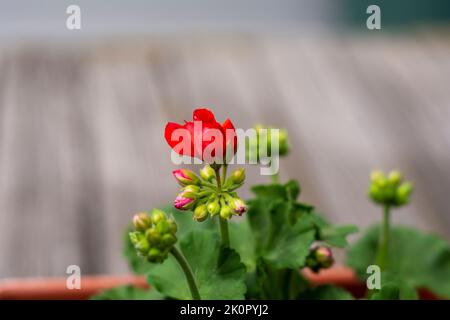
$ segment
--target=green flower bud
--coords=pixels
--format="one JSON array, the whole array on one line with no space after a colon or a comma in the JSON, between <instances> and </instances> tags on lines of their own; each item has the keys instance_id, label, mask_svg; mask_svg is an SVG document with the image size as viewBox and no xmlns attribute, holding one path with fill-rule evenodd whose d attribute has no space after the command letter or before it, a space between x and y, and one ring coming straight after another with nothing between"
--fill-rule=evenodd
<instances>
[{"instance_id":1,"label":"green flower bud","mask_svg":"<svg viewBox=\"0 0 450 320\"><path fill-rule=\"evenodd\" d=\"M154 247L153 247L148 251L147 258L149 262L151 262L155 263L162 262L161 259L162 252L158 248Z\"/></svg>"},{"instance_id":2,"label":"green flower bud","mask_svg":"<svg viewBox=\"0 0 450 320\"><path fill-rule=\"evenodd\" d=\"M132 219L133 224L136 230L140 231L144 231L151 226L151 222L152 222L150 217L147 213L143 212L142 212L134 215Z\"/></svg>"},{"instance_id":3,"label":"green flower bud","mask_svg":"<svg viewBox=\"0 0 450 320\"><path fill-rule=\"evenodd\" d=\"M160 220L156 225L156 231L162 235L162 234L169 233L171 229L171 226L169 222L165 220Z\"/></svg>"},{"instance_id":4,"label":"green flower bud","mask_svg":"<svg viewBox=\"0 0 450 320\"><path fill-rule=\"evenodd\" d=\"M391 171L388 176L388 178L389 184L390 184L395 187L400 185L400 184L402 180L402 176L400 172L398 171Z\"/></svg>"},{"instance_id":5,"label":"green flower bud","mask_svg":"<svg viewBox=\"0 0 450 320\"><path fill-rule=\"evenodd\" d=\"M215 177L215 172L213 168L209 165L207 165L200 170L200 175L204 180L208 181L212 181Z\"/></svg>"},{"instance_id":6,"label":"green flower bud","mask_svg":"<svg viewBox=\"0 0 450 320\"><path fill-rule=\"evenodd\" d=\"M138 253L142 255L146 253L149 250L150 246L147 240L143 235L141 232L131 232L129 233L130 239L133 245L138 252Z\"/></svg>"},{"instance_id":7,"label":"green flower bud","mask_svg":"<svg viewBox=\"0 0 450 320\"><path fill-rule=\"evenodd\" d=\"M212 201L207 204L207 210L210 215L213 216L217 215L220 211L220 205L218 200L216 197L216 199Z\"/></svg>"},{"instance_id":8,"label":"green flower bud","mask_svg":"<svg viewBox=\"0 0 450 320\"><path fill-rule=\"evenodd\" d=\"M201 222L205 221L208 217L208 213L207 206L203 204L198 206L197 206L194 211L193 217L196 221Z\"/></svg>"},{"instance_id":9,"label":"green flower bud","mask_svg":"<svg viewBox=\"0 0 450 320\"><path fill-rule=\"evenodd\" d=\"M171 219L168 219L169 226L170 228L170 232L174 234L176 233L178 228L177 229L177 225L175 221Z\"/></svg>"},{"instance_id":10,"label":"green flower bud","mask_svg":"<svg viewBox=\"0 0 450 320\"><path fill-rule=\"evenodd\" d=\"M198 186L194 185L189 185L185 187L184 186L183 190L186 194L190 195L192 194L194 195L200 192L201 190L202 189Z\"/></svg>"},{"instance_id":11,"label":"green flower bud","mask_svg":"<svg viewBox=\"0 0 450 320\"><path fill-rule=\"evenodd\" d=\"M175 236L169 233L165 234L164 234L161 239L162 244L163 244L167 247L169 247L175 244L177 240Z\"/></svg>"},{"instance_id":12,"label":"green flower bud","mask_svg":"<svg viewBox=\"0 0 450 320\"><path fill-rule=\"evenodd\" d=\"M223 219L227 219L227 220L231 218L233 213L232 209L230 207L226 206L222 206L220 212L220 217Z\"/></svg>"},{"instance_id":13,"label":"green flower bud","mask_svg":"<svg viewBox=\"0 0 450 320\"><path fill-rule=\"evenodd\" d=\"M155 229L157 228L151 228L147 230L145 235L150 244L155 245L160 243L161 241L161 234Z\"/></svg>"},{"instance_id":14,"label":"green flower bud","mask_svg":"<svg viewBox=\"0 0 450 320\"><path fill-rule=\"evenodd\" d=\"M153 209L152 211L152 215L151 216L153 224L157 224L159 222L166 219L166 217L165 213L161 210L157 209Z\"/></svg>"},{"instance_id":15,"label":"green flower bud","mask_svg":"<svg viewBox=\"0 0 450 320\"><path fill-rule=\"evenodd\" d=\"M402 205L408 203L409 201L410 196L413 190L413 187L411 183L407 182L399 186L399 187L396 191L396 196L395 194L397 204L400 205Z\"/></svg>"},{"instance_id":16,"label":"green flower bud","mask_svg":"<svg viewBox=\"0 0 450 320\"><path fill-rule=\"evenodd\" d=\"M245 169L241 168L240 169L234 170L231 175L230 178L232 182L232 183L237 185L243 183L245 179Z\"/></svg>"},{"instance_id":17,"label":"green flower bud","mask_svg":"<svg viewBox=\"0 0 450 320\"><path fill-rule=\"evenodd\" d=\"M179 169L173 171L173 174L176 179L181 186L193 185L200 184L200 180L198 176L191 170L187 169Z\"/></svg>"},{"instance_id":18,"label":"green flower bud","mask_svg":"<svg viewBox=\"0 0 450 320\"><path fill-rule=\"evenodd\" d=\"M405 204L409 201L409 197L412 191L412 186L409 182L401 184L403 178L400 172L396 171L391 171L387 178L382 171L374 171L371 175L371 182L369 186L369 195L372 200L377 203L386 206L400 206Z\"/></svg>"}]
</instances>

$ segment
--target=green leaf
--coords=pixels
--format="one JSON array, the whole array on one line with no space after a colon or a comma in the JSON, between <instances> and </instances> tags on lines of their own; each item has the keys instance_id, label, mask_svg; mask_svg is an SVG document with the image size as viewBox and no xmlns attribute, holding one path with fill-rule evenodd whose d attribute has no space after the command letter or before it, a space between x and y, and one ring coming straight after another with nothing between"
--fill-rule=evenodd
<instances>
[{"instance_id":1,"label":"green leaf","mask_svg":"<svg viewBox=\"0 0 450 320\"><path fill-rule=\"evenodd\" d=\"M202 230L203 231L192 232L186 235L180 242L180 248L192 268L197 285L202 299L243 299L246 291L245 280L246 268L241 262L238 253L231 249L221 247L219 238L217 234L213 232ZM184 274L174 258L171 255L162 265L156 265L151 269L148 276L148 280L151 285L164 295L172 298L181 299L192 299L191 294Z\"/></svg>"},{"instance_id":2,"label":"green leaf","mask_svg":"<svg viewBox=\"0 0 450 320\"><path fill-rule=\"evenodd\" d=\"M138 288L130 285L124 285L126 286L121 286L107 290L106 290L94 296L90 298L93 300L160 300L164 298L160 293L155 290Z\"/></svg>"},{"instance_id":3,"label":"green leaf","mask_svg":"<svg viewBox=\"0 0 450 320\"><path fill-rule=\"evenodd\" d=\"M349 292L342 288L330 285L323 285L317 287L311 288L307 290L298 296L298 299L309 300L354 300L353 296Z\"/></svg>"},{"instance_id":4,"label":"green leaf","mask_svg":"<svg viewBox=\"0 0 450 320\"><path fill-rule=\"evenodd\" d=\"M443 297L450 298L450 254L450 246L446 241L434 235L424 234L414 229L402 226L396 226L391 228L388 264L386 268L391 279L397 282L401 281L407 285L416 288L426 288L438 295ZM352 247L348 254L347 264L354 269L360 278L364 279L368 276L366 272L367 266L374 264L378 245L379 231L379 226L374 226L368 230L364 236Z\"/></svg>"},{"instance_id":5,"label":"green leaf","mask_svg":"<svg viewBox=\"0 0 450 320\"><path fill-rule=\"evenodd\" d=\"M387 272L382 272L382 285L381 290L374 291L374 293L370 297L371 300L417 300L418 298L417 290L412 285L409 281L402 279L390 274Z\"/></svg>"},{"instance_id":6,"label":"green leaf","mask_svg":"<svg viewBox=\"0 0 450 320\"><path fill-rule=\"evenodd\" d=\"M400 300L400 291L398 286L394 284L387 284L382 287L380 291L373 294L370 299L373 300Z\"/></svg>"},{"instance_id":7,"label":"green leaf","mask_svg":"<svg viewBox=\"0 0 450 320\"><path fill-rule=\"evenodd\" d=\"M249 201L249 209L246 216L254 237L255 249L254 258L262 257L276 268L298 268L303 266L311 244L316 240L321 240L333 245L342 247L346 245L346 236L356 231L356 227L350 226L334 227L313 211L314 207L295 201L301 189L296 181L290 181L284 185L276 184L254 186L252 190L257 197Z\"/></svg>"}]
</instances>

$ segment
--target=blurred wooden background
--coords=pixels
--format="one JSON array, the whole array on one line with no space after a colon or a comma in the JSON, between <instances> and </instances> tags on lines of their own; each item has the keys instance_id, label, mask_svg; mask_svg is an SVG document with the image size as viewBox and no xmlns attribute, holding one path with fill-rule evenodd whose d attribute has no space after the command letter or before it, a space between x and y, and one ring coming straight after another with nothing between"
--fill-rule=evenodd
<instances>
[{"instance_id":1,"label":"blurred wooden background","mask_svg":"<svg viewBox=\"0 0 450 320\"><path fill-rule=\"evenodd\" d=\"M122 273L128 270L121 256L122 231L134 212L171 202L179 188L172 178L169 149L162 138L165 121L189 120L194 107L208 106L215 111L218 119L231 118L237 127L247 128L259 122L288 128L293 151L281 164L281 179L296 178L302 183L302 199L315 205L334 223L353 223L363 227L380 219L380 210L367 201L365 193L371 169L401 169L416 187L411 206L394 213L394 221L415 226L450 239L450 211L448 202L450 190L450 45L447 35L418 33L409 35L334 37L213 37L155 38L77 45L33 44L0 47L0 277L64 275L67 265L78 264L84 273ZM265 182L267 177L258 176L258 168L249 168L248 183Z\"/></svg>"}]
</instances>

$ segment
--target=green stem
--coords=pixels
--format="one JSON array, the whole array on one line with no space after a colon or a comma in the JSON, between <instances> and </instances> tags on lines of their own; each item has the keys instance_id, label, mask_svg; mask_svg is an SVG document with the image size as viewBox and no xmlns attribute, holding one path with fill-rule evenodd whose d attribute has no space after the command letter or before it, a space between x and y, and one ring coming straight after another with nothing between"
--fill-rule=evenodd
<instances>
[{"instance_id":1,"label":"green stem","mask_svg":"<svg viewBox=\"0 0 450 320\"><path fill-rule=\"evenodd\" d=\"M229 247L230 245L229 232L228 228L228 224L227 220L220 217L219 216L220 234L221 232L222 245L226 247Z\"/></svg>"},{"instance_id":2,"label":"green stem","mask_svg":"<svg viewBox=\"0 0 450 320\"><path fill-rule=\"evenodd\" d=\"M378 250L377 254L376 263L382 271L386 268L388 258L389 242L389 237L390 225L389 221L390 217L390 206L385 204L384 209L383 222L381 227L380 234Z\"/></svg>"},{"instance_id":3,"label":"green stem","mask_svg":"<svg viewBox=\"0 0 450 320\"><path fill-rule=\"evenodd\" d=\"M183 254L175 247L173 247L170 251L177 261L181 267L184 273L189 286L190 291L193 299L196 300L201 300L197 285L196 284L194 276L191 268Z\"/></svg>"},{"instance_id":4,"label":"green stem","mask_svg":"<svg viewBox=\"0 0 450 320\"><path fill-rule=\"evenodd\" d=\"M219 215L219 224L221 237L222 245L226 247L230 246L228 223L226 219L222 219ZM216 169L218 170L215 170L217 185L219 193L221 192L222 188L220 173L220 168ZM227 165L223 164L223 179L225 182L227 170Z\"/></svg>"}]
</instances>

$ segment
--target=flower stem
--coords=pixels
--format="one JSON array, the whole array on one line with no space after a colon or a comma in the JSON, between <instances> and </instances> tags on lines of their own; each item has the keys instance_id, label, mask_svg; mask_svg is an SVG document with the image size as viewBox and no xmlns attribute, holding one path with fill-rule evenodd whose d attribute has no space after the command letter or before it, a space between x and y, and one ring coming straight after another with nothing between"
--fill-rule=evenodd
<instances>
[{"instance_id":1,"label":"flower stem","mask_svg":"<svg viewBox=\"0 0 450 320\"><path fill-rule=\"evenodd\" d=\"M230 245L229 235L228 224L227 220L222 218L219 215L219 224L221 237L222 245L225 247L229 247ZM220 173L220 167L219 169L215 170L217 185L219 193L220 193L222 189ZM225 181L227 172L227 166L225 163L223 166L223 181Z\"/></svg>"},{"instance_id":2,"label":"flower stem","mask_svg":"<svg viewBox=\"0 0 450 320\"><path fill-rule=\"evenodd\" d=\"M170 251L177 261L182 269L184 273L189 286L190 291L193 299L196 300L201 300L200 296L195 280L192 270L186 259L182 253L174 246Z\"/></svg>"},{"instance_id":3,"label":"flower stem","mask_svg":"<svg viewBox=\"0 0 450 320\"><path fill-rule=\"evenodd\" d=\"M221 235L222 243L223 246L228 247L230 246L230 241L229 237L228 224L227 220L220 217L219 218L219 222Z\"/></svg>"},{"instance_id":4,"label":"flower stem","mask_svg":"<svg viewBox=\"0 0 450 320\"><path fill-rule=\"evenodd\" d=\"M385 270L387 264L389 244L389 239L390 225L389 221L390 217L390 206L385 204L384 209L383 222L382 227L380 231L380 235L377 255L376 259L376 263L382 271Z\"/></svg>"}]
</instances>

